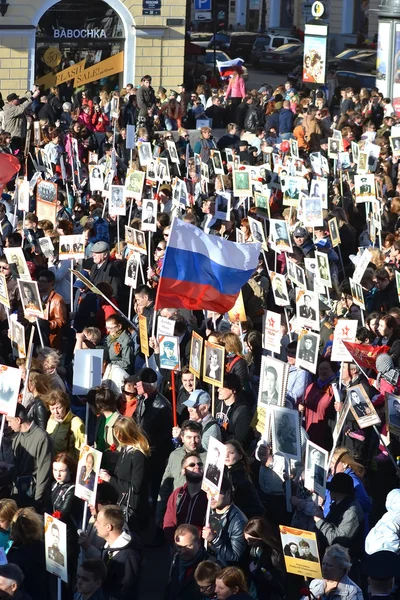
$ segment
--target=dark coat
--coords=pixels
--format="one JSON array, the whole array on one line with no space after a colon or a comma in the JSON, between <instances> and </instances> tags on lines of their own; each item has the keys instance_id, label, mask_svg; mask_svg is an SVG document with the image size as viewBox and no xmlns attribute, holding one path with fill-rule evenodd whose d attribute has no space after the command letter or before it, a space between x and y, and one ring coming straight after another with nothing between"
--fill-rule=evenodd
<instances>
[{"instance_id":1,"label":"dark coat","mask_svg":"<svg viewBox=\"0 0 400 600\"><path fill-rule=\"evenodd\" d=\"M102 557L107 567L107 576L103 586L103 590L106 597L110 600L136 600L138 596L138 587L141 564L140 542L138 537L132 534L131 540L119 547L111 548L103 548L102 553Z\"/></svg>"},{"instance_id":2,"label":"dark coat","mask_svg":"<svg viewBox=\"0 0 400 600\"><path fill-rule=\"evenodd\" d=\"M125 448L125 446L119 454L114 474L111 478L110 483L118 493L118 503L123 503L126 507L128 498L130 491L130 499L129 506L133 511L137 511L141 495L144 491L143 486L146 480L145 476L147 460L146 456L141 451L130 448Z\"/></svg>"},{"instance_id":3,"label":"dark coat","mask_svg":"<svg viewBox=\"0 0 400 600\"><path fill-rule=\"evenodd\" d=\"M247 518L238 508L235 504L232 504L227 512L220 514L212 513L210 516L210 527L215 536L209 544L209 551L215 555L216 559L221 565L226 566L239 563L244 556L246 549L246 542L244 538L244 528L247 522ZM216 520L218 523L216 527Z\"/></svg>"},{"instance_id":4,"label":"dark coat","mask_svg":"<svg viewBox=\"0 0 400 600\"><path fill-rule=\"evenodd\" d=\"M352 559L357 559L362 556L364 549L364 513L359 502L351 496L349 496L337 504L335 503L331 504L330 510L325 519L322 519L316 522L317 536L322 546L325 548L336 543L348 548Z\"/></svg>"},{"instance_id":5,"label":"dark coat","mask_svg":"<svg viewBox=\"0 0 400 600\"><path fill-rule=\"evenodd\" d=\"M95 285L101 282L105 282L109 283L112 287L113 291L113 297L117 299L120 293L122 285L121 274L115 263L108 258L98 269L97 265L93 265L90 271L90 281Z\"/></svg>"},{"instance_id":6,"label":"dark coat","mask_svg":"<svg viewBox=\"0 0 400 600\"><path fill-rule=\"evenodd\" d=\"M252 417L250 410L245 401L237 400L232 406L226 407L222 401L217 404L217 414L221 412L228 416L229 421L227 425L222 428L224 429L223 436L224 440L228 441L235 438L245 449L250 441L250 425Z\"/></svg>"},{"instance_id":7,"label":"dark coat","mask_svg":"<svg viewBox=\"0 0 400 600\"><path fill-rule=\"evenodd\" d=\"M240 461L225 471L232 484L233 490L233 500L235 505L245 514L248 519L255 517L259 517L263 515L265 510L256 488L251 480L249 473L246 470Z\"/></svg>"},{"instance_id":8,"label":"dark coat","mask_svg":"<svg viewBox=\"0 0 400 600\"><path fill-rule=\"evenodd\" d=\"M168 458L171 449L172 412L170 403L165 397L158 393L154 395L139 401L134 416L138 424L143 430L148 437L152 452L152 458L156 454L160 454Z\"/></svg>"},{"instance_id":9,"label":"dark coat","mask_svg":"<svg viewBox=\"0 0 400 600\"><path fill-rule=\"evenodd\" d=\"M201 600L202 596L198 586L194 578L194 573L197 566L203 561L209 559L203 547L201 547L195 558L189 563L183 564L180 556L176 553L173 556L170 569L168 585L164 596L164 600Z\"/></svg>"},{"instance_id":10,"label":"dark coat","mask_svg":"<svg viewBox=\"0 0 400 600\"><path fill-rule=\"evenodd\" d=\"M47 582L47 575L45 563L45 549L43 541L35 541L28 545L13 545L10 549L7 555L8 562L18 565L21 569L25 577L22 588L25 591L31 596L32 600L48 600L49 596Z\"/></svg>"},{"instance_id":11,"label":"dark coat","mask_svg":"<svg viewBox=\"0 0 400 600\"><path fill-rule=\"evenodd\" d=\"M294 113L290 109L282 108L279 114L279 134L285 133L289 133L293 131Z\"/></svg>"},{"instance_id":12,"label":"dark coat","mask_svg":"<svg viewBox=\"0 0 400 600\"><path fill-rule=\"evenodd\" d=\"M50 414L49 410L47 409L45 405L40 398L36 397L33 402L30 406L28 412L28 418L36 423L41 430L46 431L47 422L49 418Z\"/></svg>"}]
</instances>

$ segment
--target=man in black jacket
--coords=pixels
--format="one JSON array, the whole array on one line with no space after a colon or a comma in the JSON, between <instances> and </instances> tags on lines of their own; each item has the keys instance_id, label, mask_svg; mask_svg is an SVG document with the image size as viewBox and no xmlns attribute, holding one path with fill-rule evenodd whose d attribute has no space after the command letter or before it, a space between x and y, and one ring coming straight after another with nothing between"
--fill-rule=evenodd
<instances>
[{"instance_id":1,"label":"man in black jacket","mask_svg":"<svg viewBox=\"0 0 400 600\"><path fill-rule=\"evenodd\" d=\"M140 542L136 535L124 531L124 516L122 508L116 505L110 505L100 510L97 516L96 523L97 535L106 541L102 551L102 557L107 567L107 576L103 586L104 593L109 600L136 600L138 593L139 574L141 565Z\"/></svg>"},{"instance_id":2,"label":"man in black jacket","mask_svg":"<svg viewBox=\"0 0 400 600\"><path fill-rule=\"evenodd\" d=\"M218 397L220 402L217 405L216 418L224 433L225 440L235 439L245 448L249 445L251 414L247 403L241 397L241 385L239 377L233 373L226 373L223 383L223 386L218 389Z\"/></svg>"},{"instance_id":3,"label":"man in black jacket","mask_svg":"<svg viewBox=\"0 0 400 600\"><path fill-rule=\"evenodd\" d=\"M90 281L96 286L101 282L106 282L110 284L113 290L113 297L118 299L121 290L122 282L119 270L117 268L114 262L111 261L109 257L109 246L107 242L99 241L94 244L92 248L93 265L90 271Z\"/></svg>"},{"instance_id":4,"label":"man in black jacket","mask_svg":"<svg viewBox=\"0 0 400 600\"><path fill-rule=\"evenodd\" d=\"M178 527L175 532L174 539L176 552L173 556L169 575L169 579L165 595L163 600L199 600L203 597L197 584L194 578L194 573L199 563L207 559L207 555L202 544L198 530L194 525L188 524L183 524Z\"/></svg>"},{"instance_id":5,"label":"man in black jacket","mask_svg":"<svg viewBox=\"0 0 400 600\"><path fill-rule=\"evenodd\" d=\"M156 107L156 101L154 89L151 86L151 78L149 75L145 75L141 80L141 87L137 90L136 97L137 105L139 109L138 118L138 126L142 126L147 123L148 123L149 119Z\"/></svg>"}]
</instances>

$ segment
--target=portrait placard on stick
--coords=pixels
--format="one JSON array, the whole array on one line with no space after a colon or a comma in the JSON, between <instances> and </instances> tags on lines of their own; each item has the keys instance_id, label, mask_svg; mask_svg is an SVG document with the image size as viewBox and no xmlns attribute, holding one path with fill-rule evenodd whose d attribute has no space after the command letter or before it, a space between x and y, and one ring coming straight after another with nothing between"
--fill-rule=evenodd
<instances>
[{"instance_id":1,"label":"portrait placard on stick","mask_svg":"<svg viewBox=\"0 0 400 600\"><path fill-rule=\"evenodd\" d=\"M258 405L265 407L271 405L284 406L289 373L289 366L288 364L273 357L263 355L261 359L260 380L258 398Z\"/></svg>"},{"instance_id":2,"label":"portrait placard on stick","mask_svg":"<svg viewBox=\"0 0 400 600\"><path fill-rule=\"evenodd\" d=\"M194 331L192 331L191 344L190 353L189 368L190 372L194 374L195 377L200 378L201 374L201 362L203 345L204 341L202 337Z\"/></svg>"},{"instance_id":3,"label":"portrait placard on stick","mask_svg":"<svg viewBox=\"0 0 400 600\"><path fill-rule=\"evenodd\" d=\"M397 437L400 437L400 397L389 393L385 393L386 420L388 424L389 431Z\"/></svg>"},{"instance_id":4,"label":"portrait placard on stick","mask_svg":"<svg viewBox=\"0 0 400 600\"><path fill-rule=\"evenodd\" d=\"M360 428L362 429L373 425L377 425L381 423L381 421L364 387L361 384L348 388L347 393L347 397L350 409Z\"/></svg>"},{"instance_id":5,"label":"portrait placard on stick","mask_svg":"<svg viewBox=\"0 0 400 600\"><path fill-rule=\"evenodd\" d=\"M273 454L280 455L292 460L300 460L301 455L300 434L300 428L299 413L293 410L284 407L272 406L271 409L272 440Z\"/></svg>"},{"instance_id":6,"label":"portrait placard on stick","mask_svg":"<svg viewBox=\"0 0 400 600\"><path fill-rule=\"evenodd\" d=\"M14 355L20 358L26 358L25 339L25 330L24 326L15 319L11 317L16 315L10 315L10 337L12 345Z\"/></svg>"},{"instance_id":7,"label":"portrait placard on stick","mask_svg":"<svg viewBox=\"0 0 400 600\"><path fill-rule=\"evenodd\" d=\"M332 246L332 247L336 247L337 246L341 243L339 231L336 217L334 217L329 220L328 221L328 227L330 235Z\"/></svg>"},{"instance_id":8,"label":"portrait placard on stick","mask_svg":"<svg viewBox=\"0 0 400 600\"><path fill-rule=\"evenodd\" d=\"M3 250L12 273L15 279L20 279L26 281L31 281L31 277L26 261L22 248L16 247L14 248L4 248Z\"/></svg>"},{"instance_id":9,"label":"portrait placard on stick","mask_svg":"<svg viewBox=\"0 0 400 600\"><path fill-rule=\"evenodd\" d=\"M87 445L81 447L77 470L77 474L75 488L75 495L83 500L87 501L90 506L96 501L96 497L99 473L101 464L102 456L101 452Z\"/></svg>"},{"instance_id":10,"label":"portrait placard on stick","mask_svg":"<svg viewBox=\"0 0 400 600\"><path fill-rule=\"evenodd\" d=\"M84 257L85 242L83 233L78 235L61 235L59 239L59 260L64 260L77 259L75 260L83 259Z\"/></svg>"},{"instance_id":11,"label":"portrait placard on stick","mask_svg":"<svg viewBox=\"0 0 400 600\"><path fill-rule=\"evenodd\" d=\"M268 311L265 313L264 328L264 333L263 346L265 349L278 354L280 353L281 341L282 336L281 327L281 315L272 311Z\"/></svg>"},{"instance_id":12,"label":"portrait placard on stick","mask_svg":"<svg viewBox=\"0 0 400 600\"><path fill-rule=\"evenodd\" d=\"M75 351L73 373L73 389L72 393L78 395L86 395L91 388L101 385L104 350L102 349L79 349Z\"/></svg>"},{"instance_id":13,"label":"portrait placard on stick","mask_svg":"<svg viewBox=\"0 0 400 600\"><path fill-rule=\"evenodd\" d=\"M21 377L21 373L20 369L11 367L4 365L0 365L0 413L13 417L15 414L18 400L18 396L20 389Z\"/></svg>"},{"instance_id":14,"label":"portrait placard on stick","mask_svg":"<svg viewBox=\"0 0 400 600\"><path fill-rule=\"evenodd\" d=\"M328 463L329 456L327 451L309 440L307 440L306 447L305 472L304 486L310 491L315 493L322 498L325 498Z\"/></svg>"},{"instance_id":15,"label":"portrait placard on stick","mask_svg":"<svg viewBox=\"0 0 400 600\"><path fill-rule=\"evenodd\" d=\"M271 284L275 302L279 306L286 306L290 305L288 294L287 286L285 277L282 275L271 271L270 274Z\"/></svg>"},{"instance_id":16,"label":"portrait placard on stick","mask_svg":"<svg viewBox=\"0 0 400 600\"><path fill-rule=\"evenodd\" d=\"M58 577L66 583L68 583L67 554L67 525L60 520L46 513L44 515L44 538L45 546L46 570L50 573Z\"/></svg>"},{"instance_id":17,"label":"portrait placard on stick","mask_svg":"<svg viewBox=\"0 0 400 600\"><path fill-rule=\"evenodd\" d=\"M139 269L140 254L134 251L129 253L127 260L125 273L125 277L124 284L135 289L137 286L138 277Z\"/></svg>"},{"instance_id":18,"label":"portrait placard on stick","mask_svg":"<svg viewBox=\"0 0 400 600\"><path fill-rule=\"evenodd\" d=\"M211 436L209 442L202 485L202 489L211 497L218 497L221 486L224 469L227 446L215 438Z\"/></svg>"},{"instance_id":19,"label":"portrait placard on stick","mask_svg":"<svg viewBox=\"0 0 400 600\"><path fill-rule=\"evenodd\" d=\"M363 310L365 310L365 305L362 286L351 278L349 278L351 293L353 299L353 303L358 306Z\"/></svg>"},{"instance_id":20,"label":"portrait placard on stick","mask_svg":"<svg viewBox=\"0 0 400 600\"><path fill-rule=\"evenodd\" d=\"M5 275L2 273L0 273L0 303L4 305L5 307L10 308L10 303L6 279Z\"/></svg>"},{"instance_id":21,"label":"portrait placard on stick","mask_svg":"<svg viewBox=\"0 0 400 600\"><path fill-rule=\"evenodd\" d=\"M320 329L319 310L319 297L317 293L312 292L301 289L296 289L296 313L299 326L303 328L308 327L317 331Z\"/></svg>"},{"instance_id":22,"label":"portrait placard on stick","mask_svg":"<svg viewBox=\"0 0 400 600\"><path fill-rule=\"evenodd\" d=\"M351 362L352 359L350 354L342 342L355 342L358 325L358 321L347 319L339 319L335 327L333 341L331 358L333 361L346 362Z\"/></svg>"},{"instance_id":23,"label":"portrait placard on stick","mask_svg":"<svg viewBox=\"0 0 400 600\"><path fill-rule=\"evenodd\" d=\"M299 333L296 355L296 361L295 363L297 367L301 367L315 374L316 372L316 367L318 356L318 352L320 335L305 329Z\"/></svg>"},{"instance_id":24,"label":"portrait placard on stick","mask_svg":"<svg viewBox=\"0 0 400 600\"><path fill-rule=\"evenodd\" d=\"M286 572L313 579L322 577L316 538L316 533L289 527L280 524L280 530L281 540L285 562Z\"/></svg>"},{"instance_id":25,"label":"portrait placard on stick","mask_svg":"<svg viewBox=\"0 0 400 600\"><path fill-rule=\"evenodd\" d=\"M44 318L44 314L38 287L37 281L23 281L19 278L18 283L22 305L23 307L25 317L31 317Z\"/></svg>"},{"instance_id":26,"label":"portrait placard on stick","mask_svg":"<svg viewBox=\"0 0 400 600\"><path fill-rule=\"evenodd\" d=\"M210 384L218 387L222 386L225 368L225 347L205 341L205 346L203 370L203 381Z\"/></svg>"},{"instance_id":27,"label":"portrait placard on stick","mask_svg":"<svg viewBox=\"0 0 400 600\"><path fill-rule=\"evenodd\" d=\"M159 357L160 361L160 368L176 371L180 371L180 358L179 337L175 336L160 336L158 340L160 348L160 353Z\"/></svg>"}]
</instances>

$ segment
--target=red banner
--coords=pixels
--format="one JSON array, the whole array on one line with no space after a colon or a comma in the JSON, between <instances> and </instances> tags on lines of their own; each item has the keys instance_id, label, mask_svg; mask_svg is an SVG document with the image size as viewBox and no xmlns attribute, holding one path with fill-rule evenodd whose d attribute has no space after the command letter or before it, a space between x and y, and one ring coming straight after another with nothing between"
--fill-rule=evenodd
<instances>
[{"instance_id":1,"label":"red banner","mask_svg":"<svg viewBox=\"0 0 400 600\"><path fill-rule=\"evenodd\" d=\"M376 346L360 344L342 341L348 351L351 355L354 360L361 368L366 369L372 369L376 370L375 364L376 358L379 354L386 353L390 350L390 346Z\"/></svg>"}]
</instances>

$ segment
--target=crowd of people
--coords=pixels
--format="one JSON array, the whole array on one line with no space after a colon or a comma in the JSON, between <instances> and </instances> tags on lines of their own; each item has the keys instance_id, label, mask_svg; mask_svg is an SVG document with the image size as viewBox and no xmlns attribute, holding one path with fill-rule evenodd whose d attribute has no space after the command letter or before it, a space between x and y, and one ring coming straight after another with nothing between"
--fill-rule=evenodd
<instances>
[{"instance_id":1,"label":"crowd of people","mask_svg":"<svg viewBox=\"0 0 400 600\"><path fill-rule=\"evenodd\" d=\"M0 365L20 369L21 383L16 410L3 418L0 471L0 536L7 560L0 567L0 595L18 600L54 600L59 592L56 575L46 571L44 513L66 524L68 582L62 583L62 597L78 600L132 600L146 596L142 579L144 561L153 561L143 538L151 531L151 546L167 545L170 568L160 597L169 600L340 598L349 600L396 594L400 548L399 517L400 347L400 236L400 190L398 165L400 129L392 103L377 90L340 89L332 72L325 87L312 91L293 78L274 89L269 85L249 91L238 67L227 81L209 74L196 81L192 78L175 91L153 90L151 76L144 76L138 89L130 84L120 92L92 94L91 86L67 97L56 87L47 95L37 89L22 98L10 93L1 112L0 154L10 154L21 163L20 172L5 187L0 205ZM165 263L174 259L168 245L175 218L227 243L260 244L259 264L241 290L240 310L224 315L206 306L154 309ZM83 363L81 350L103 350L100 382L78 395L74 387L90 363ZM360 354L337 354L334 337L342 323ZM56 524L47 559L65 563ZM281 543L282 530L315 535L316 546L306 539ZM98 489L88 514L75 486L92 490ZM159 328L163 326L177 342L160 348ZM310 577L307 566L310 562L321 564L321 577ZM218 485L219 493L204 492L203 477ZM25 181L29 181L28 207L21 209ZM207 362L202 357L202 340L211 344ZM215 441L225 445L223 473L217 466L222 448ZM84 466L77 469L83 446L89 448ZM370 359L367 367L360 358L363 346ZM274 349L270 339L277 318ZM103 454L96 472L96 450ZM193 142L197 120L203 121ZM287 566L296 561L297 573Z\"/></svg>"}]
</instances>

